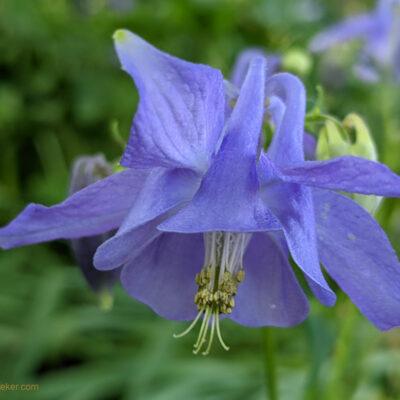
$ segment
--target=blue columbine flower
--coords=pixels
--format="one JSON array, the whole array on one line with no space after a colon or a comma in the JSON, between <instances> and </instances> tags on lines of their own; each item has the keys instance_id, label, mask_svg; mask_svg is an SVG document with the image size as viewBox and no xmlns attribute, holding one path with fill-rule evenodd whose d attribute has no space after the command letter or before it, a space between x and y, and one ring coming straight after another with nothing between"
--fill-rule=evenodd
<instances>
[{"instance_id":1,"label":"blue columbine flower","mask_svg":"<svg viewBox=\"0 0 400 400\"><path fill-rule=\"evenodd\" d=\"M208 353L215 335L226 349L220 330L220 317L226 316L246 326L290 326L301 322L308 314L308 302L288 262L289 252L304 274L317 299L331 306L336 300L321 271L320 262L366 316L381 330L400 325L400 265L384 232L366 211L351 200L334 192L341 191L390 196L400 196L400 178L382 164L355 157L342 157L328 161L304 161L303 132L305 109L305 89L296 77L282 72L266 79L265 58L257 57L251 61L240 89L227 91L221 72L207 66L188 63L159 51L134 34L122 30L115 33L116 49L124 69L132 76L139 91L140 102L133 122L131 136L122 160L125 171L102 180L76 193L59 205L49 208L31 204L12 222L0 231L0 246L7 248L58 238L73 238L101 233L119 227L117 233L97 250L94 261L99 270L110 270L122 266L121 282L128 293L168 319L193 321L184 334L200 323L200 332L194 350ZM275 134L267 151L263 151L261 144L262 124L270 117L275 127Z\"/></svg>"},{"instance_id":2,"label":"blue columbine flower","mask_svg":"<svg viewBox=\"0 0 400 400\"><path fill-rule=\"evenodd\" d=\"M355 72L361 79L374 82L379 79L379 72L383 69L391 70L392 75L398 80L400 80L400 21L398 13L396 15L396 7L400 4L399 0L379 0L375 9L370 12L352 17L318 34L312 41L310 45L311 51L320 52L338 44L357 39L363 40L363 47L358 64L355 67Z\"/></svg>"}]
</instances>

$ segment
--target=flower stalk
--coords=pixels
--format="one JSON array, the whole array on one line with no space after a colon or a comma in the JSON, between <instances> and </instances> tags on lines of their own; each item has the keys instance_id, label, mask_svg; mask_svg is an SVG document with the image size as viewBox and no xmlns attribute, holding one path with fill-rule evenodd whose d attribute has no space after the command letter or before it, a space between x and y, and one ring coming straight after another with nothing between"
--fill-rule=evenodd
<instances>
[{"instance_id":1,"label":"flower stalk","mask_svg":"<svg viewBox=\"0 0 400 400\"><path fill-rule=\"evenodd\" d=\"M278 400L278 392L277 377L275 357L275 350L273 334L272 328L264 327L262 330L262 338L264 361L264 365L265 371L264 376L266 388L267 398L269 400Z\"/></svg>"}]
</instances>

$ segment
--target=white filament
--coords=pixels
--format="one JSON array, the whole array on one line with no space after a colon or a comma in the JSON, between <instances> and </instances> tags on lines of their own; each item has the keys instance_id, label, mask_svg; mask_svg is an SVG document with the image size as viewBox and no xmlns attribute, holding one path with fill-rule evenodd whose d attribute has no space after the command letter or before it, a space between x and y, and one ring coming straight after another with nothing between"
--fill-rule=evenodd
<instances>
[{"instance_id":1,"label":"white filament","mask_svg":"<svg viewBox=\"0 0 400 400\"><path fill-rule=\"evenodd\" d=\"M204 265L211 267L212 277L216 276L216 268L219 267L220 269L218 276L220 282L222 278L224 271L228 271L233 275L243 268L243 257L252 234L246 233L218 232L204 233L205 255ZM214 285L213 281L209 284Z\"/></svg>"}]
</instances>

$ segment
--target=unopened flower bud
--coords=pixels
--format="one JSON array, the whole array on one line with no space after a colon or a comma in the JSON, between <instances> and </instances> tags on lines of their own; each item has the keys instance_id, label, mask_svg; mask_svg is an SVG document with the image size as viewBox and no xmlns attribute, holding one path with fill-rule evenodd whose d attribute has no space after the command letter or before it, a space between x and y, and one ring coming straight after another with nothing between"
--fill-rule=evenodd
<instances>
[{"instance_id":1,"label":"unopened flower bud","mask_svg":"<svg viewBox=\"0 0 400 400\"><path fill-rule=\"evenodd\" d=\"M292 72L300 76L308 75L312 67L312 60L308 53L303 50L297 48L293 48L284 54L282 58L282 69L287 71Z\"/></svg>"},{"instance_id":2,"label":"unopened flower bud","mask_svg":"<svg viewBox=\"0 0 400 400\"><path fill-rule=\"evenodd\" d=\"M348 155L364 158L373 161L377 161L377 153L374 141L367 126L361 117L354 113L350 113L341 123L327 119L319 135L316 153L318 160L325 160L337 157ZM350 197L365 208L372 214L376 211L381 201L381 197L355 194Z\"/></svg>"},{"instance_id":3,"label":"unopened flower bud","mask_svg":"<svg viewBox=\"0 0 400 400\"><path fill-rule=\"evenodd\" d=\"M103 234L71 240L71 244L76 261L80 268L87 282L92 289L100 295L100 305L108 304L102 308L110 308L110 296L109 292L119 275L119 271L109 271L105 272L96 270L93 264L93 257L98 247L111 236L111 232ZM70 183L69 193L72 194L112 174L113 170L112 166L106 161L103 155L97 155L93 156L85 156L77 158L73 165ZM106 303L103 298L107 298Z\"/></svg>"}]
</instances>

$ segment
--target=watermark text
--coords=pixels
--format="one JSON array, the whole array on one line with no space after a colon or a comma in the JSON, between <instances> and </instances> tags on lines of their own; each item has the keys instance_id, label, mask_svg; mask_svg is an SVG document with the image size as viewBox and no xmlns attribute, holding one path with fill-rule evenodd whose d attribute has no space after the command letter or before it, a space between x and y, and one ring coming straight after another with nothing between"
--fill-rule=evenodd
<instances>
[{"instance_id":1,"label":"watermark text","mask_svg":"<svg viewBox=\"0 0 400 400\"><path fill-rule=\"evenodd\" d=\"M40 389L40 385L31 383L31 384L25 383L27 384L22 384L0 383L0 392L9 391L27 391L25 392L33 391L37 391Z\"/></svg>"}]
</instances>

